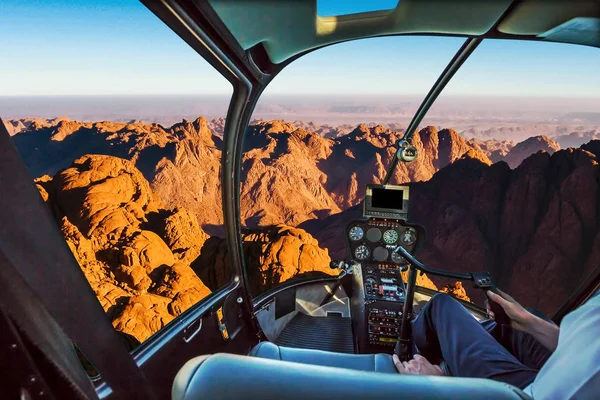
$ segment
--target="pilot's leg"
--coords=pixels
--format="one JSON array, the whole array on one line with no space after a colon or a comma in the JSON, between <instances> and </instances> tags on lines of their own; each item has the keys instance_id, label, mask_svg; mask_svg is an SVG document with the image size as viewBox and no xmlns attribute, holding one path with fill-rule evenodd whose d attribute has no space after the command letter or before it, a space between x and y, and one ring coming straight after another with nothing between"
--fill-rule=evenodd
<instances>
[{"instance_id":1,"label":"pilot's leg","mask_svg":"<svg viewBox=\"0 0 600 400\"><path fill-rule=\"evenodd\" d=\"M545 347L531 335L518 331L508 326L498 327L496 323L492 320L482 322L482 326L498 341L523 364L533 369L540 370L552 353L550 350ZM538 310L527 308L531 313L545 320L553 323L554 322Z\"/></svg>"},{"instance_id":2,"label":"pilot's leg","mask_svg":"<svg viewBox=\"0 0 600 400\"><path fill-rule=\"evenodd\" d=\"M495 340L469 312L455 299L445 294L438 294L431 299L414 321L412 329L414 343L421 354L433 363L445 361L452 375L463 377L478 377L492 379L508 383L523 389L532 382L538 371L524 365L515 358L508 350Z\"/></svg>"}]
</instances>

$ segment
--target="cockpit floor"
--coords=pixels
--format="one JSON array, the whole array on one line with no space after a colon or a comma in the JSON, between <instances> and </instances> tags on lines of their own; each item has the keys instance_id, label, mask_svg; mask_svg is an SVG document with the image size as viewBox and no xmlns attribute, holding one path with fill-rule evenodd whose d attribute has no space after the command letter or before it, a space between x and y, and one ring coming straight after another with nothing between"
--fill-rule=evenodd
<instances>
[{"instance_id":1,"label":"cockpit floor","mask_svg":"<svg viewBox=\"0 0 600 400\"><path fill-rule=\"evenodd\" d=\"M281 346L306 349L312 349L351 354L354 353L353 338L351 322L351 318L344 318L340 316L314 317L300 313L298 313L287 325L275 341L276 344Z\"/></svg>"}]
</instances>

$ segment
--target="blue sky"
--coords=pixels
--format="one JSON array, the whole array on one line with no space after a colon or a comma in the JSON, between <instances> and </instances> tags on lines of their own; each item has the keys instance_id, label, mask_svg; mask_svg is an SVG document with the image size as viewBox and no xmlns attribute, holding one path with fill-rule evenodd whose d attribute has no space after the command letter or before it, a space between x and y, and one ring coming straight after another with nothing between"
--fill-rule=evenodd
<instances>
[{"instance_id":1,"label":"blue sky","mask_svg":"<svg viewBox=\"0 0 600 400\"><path fill-rule=\"evenodd\" d=\"M132 0L72 1L59 0L27 1L1 0L0 5L0 95L139 94L231 94L231 85L140 3ZM292 64L274 80L266 93L339 94L373 94L424 95L462 42L462 39L437 37L390 37L362 40L333 46L311 53ZM527 96L600 96L600 78L596 68L600 63L600 49L578 46L542 43L503 41L485 41L446 89L445 94ZM318 11L323 15L356 11L357 1L344 1ZM387 8L391 0L369 0L372 9L381 6Z\"/></svg>"}]
</instances>

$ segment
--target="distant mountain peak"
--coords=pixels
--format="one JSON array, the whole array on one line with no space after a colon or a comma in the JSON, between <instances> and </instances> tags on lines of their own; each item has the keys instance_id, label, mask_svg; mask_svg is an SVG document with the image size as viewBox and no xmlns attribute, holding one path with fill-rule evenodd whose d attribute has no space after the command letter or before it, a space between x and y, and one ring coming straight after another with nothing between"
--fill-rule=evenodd
<instances>
[{"instance_id":1,"label":"distant mountain peak","mask_svg":"<svg viewBox=\"0 0 600 400\"><path fill-rule=\"evenodd\" d=\"M523 141L518 143L513 147L510 150L503 160L512 168L516 168L529 156L538 152L545 152L551 155L560 149L560 145L555 141L544 135L540 135L538 136L530 137Z\"/></svg>"}]
</instances>

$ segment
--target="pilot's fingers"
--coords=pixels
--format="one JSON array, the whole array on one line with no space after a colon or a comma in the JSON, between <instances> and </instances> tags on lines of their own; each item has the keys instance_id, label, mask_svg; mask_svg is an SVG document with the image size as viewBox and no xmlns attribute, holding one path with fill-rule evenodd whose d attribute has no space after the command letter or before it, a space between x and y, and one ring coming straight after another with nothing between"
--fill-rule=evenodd
<instances>
[{"instance_id":1,"label":"pilot's fingers","mask_svg":"<svg viewBox=\"0 0 600 400\"><path fill-rule=\"evenodd\" d=\"M488 317L489 315L490 319L495 320L495 315L493 311L489 310L488 311Z\"/></svg>"},{"instance_id":2,"label":"pilot's fingers","mask_svg":"<svg viewBox=\"0 0 600 400\"><path fill-rule=\"evenodd\" d=\"M419 354L416 354L413 356L414 360L418 361L422 361L429 362L425 357Z\"/></svg>"},{"instance_id":3,"label":"pilot's fingers","mask_svg":"<svg viewBox=\"0 0 600 400\"><path fill-rule=\"evenodd\" d=\"M417 371L415 367L412 363L412 360L408 362L402 362L402 363L407 374L416 374L417 372Z\"/></svg>"},{"instance_id":4,"label":"pilot's fingers","mask_svg":"<svg viewBox=\"0 0 600 400\"><path fill-rule=\"evenodd\" d=\"M516 302L513 297L508 294L497 288L496 289L497 291L500 296L505 299L511 302Z\"/></svg>"},{"instance_id":5,"label":"pilot's fingers","mask_svg":"<svg viewBox=\"0 0 600 400\"><path fill-rule=\"evenodd\" d=\"M404 374L408 373L400 360L396 354L394 354L393 357L393 361L399 373Z\"/></svg>"},{"instance_id":6,"label":"pilot's fingers","mask_svg":"<svg viewBox=\"0 0 600 400\"><path fill-rule=\"evenodd\" d=\"M489 296L490 300L495 302L504 308L510 305L510 301L497 294L492 292L493 291L487 290L487 295Z\"/></svg>"}]
</instances>

